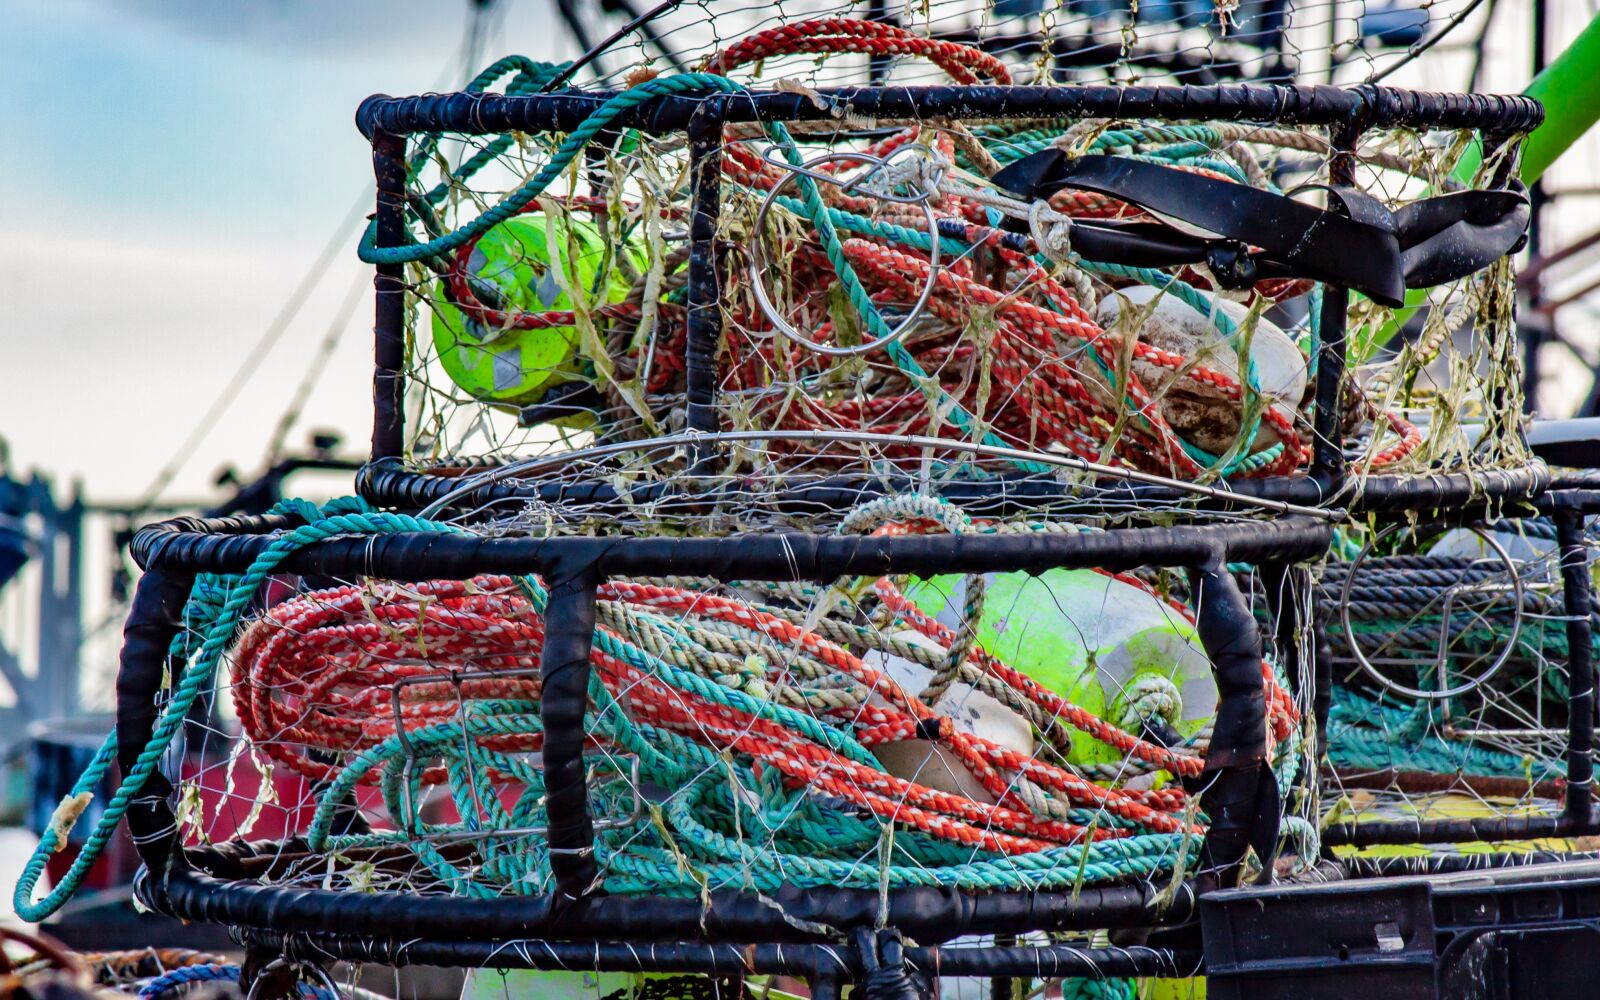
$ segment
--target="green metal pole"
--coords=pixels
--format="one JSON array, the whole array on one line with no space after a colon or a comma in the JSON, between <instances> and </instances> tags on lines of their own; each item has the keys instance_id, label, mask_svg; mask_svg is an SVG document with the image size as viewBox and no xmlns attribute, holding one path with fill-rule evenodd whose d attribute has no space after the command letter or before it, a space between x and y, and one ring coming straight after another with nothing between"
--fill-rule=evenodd
<instances>
[{"instance_id":1,"label":"green metal pole","mask_svg":"<svg viewBox=\"0 0 1600 1000\"><path fill-rule=\"evenodd\" d=\"M1520 176L1524 183L1531 184L1600 118L1600 15L1597 15L1561 54L1531 82L1524 94L1540 101L1545 106L1546 120L1525 140ZM1393 319L1370 342L1373 347L1385 345L1426 300L1425 290L1408 291L1405 307L1395 312ZM1482 147L1475 143L1462 157L1454 172L1456 179L1466 182L1481 164Z\"/></svg>"},{"instance_id":2,"label":"green metal pole","mask_svg":"<svg viewBox=\"0 0 1600 1000\"><path fill-rule=\"evenodd\" d=\"M1597 15L1571 44L1527 87L1526 94L1540 101L1546 109L1545 122L1529 136L1524 147L1521 176L1527 184L1536 179L1600 118L1600 15Z\"/></svg>"}]
</instances>

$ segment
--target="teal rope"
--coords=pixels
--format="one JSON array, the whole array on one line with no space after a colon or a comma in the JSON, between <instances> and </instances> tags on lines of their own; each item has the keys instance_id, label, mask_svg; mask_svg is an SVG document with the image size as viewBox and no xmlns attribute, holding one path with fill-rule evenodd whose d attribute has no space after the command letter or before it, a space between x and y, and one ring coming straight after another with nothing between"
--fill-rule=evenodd
<instances>
[{"instance_id":1,"label":"teal rope","mask_svg":"<svg viewBox=\"0 0 1600 1000\"><path fill-rule=\"evenodd\" d=\"M1122 978L1109 979L1068 978L1061 982L1061 1000L1137 1000L1137 992L1134 980Z\"/></svg>"},{"instance_id":2,"label":"teal rope","mask_svg":"<svg viewBox=\"0 0 1600 1000\"><path fill-rule=\"evenodd\" d=\"M1202 314L1225 338L1234 339L1239 329L1226 314L1212 308L1212 303L1190 284L1158 270L1082 261L1077 265L1088 270L1125 277L1161 287ZM822 206L819 215L830 227L899 243L925 253L932 248L932 237L920 230L871 219L843 210ZM1261 421L1259 409L1241 430L1245 435L1237 457L1223 467L1224 474L1255 471L1276 460L1285 448L1281 442L1252 455L1249 450L1259 430ZM969 252L973 245L951 237L940 236L940 252L957 256ZM1184 451L1204 466L1216 466L1219 457L1180 439ZM786 196L780 196L778 203L797 214L809 215L813 208ZM1256 363L1252 357L1248 370L1251 390L1260 391ZM908 356L909 368L894 359L907 374L922 375L922 370ZM1099 368L1109 377L1111 370L1098 356L1091 355ZM1043 266L1050 267L1052 262L1042 256L1034 259ZM956 406L955 411L964 415L965 411ZM868 298L867 306L875 308Z\"/></svg>"},{"instance_id":3,"label":"teal rope","mask_svg":"<svg viewBox=\"0 0 1600 1000\"><path fill-rule=\"evenodd\" d=\"M1236 324L1200 292L1187 282L1159 270L1083 260L1078 262L1078 266L1090 272L1120 277L1161 288L1208 318L1215 329L1227 339L1234 341L1240 332ZM1222 467L1221 472L1226 475L1245 468L1254 457L1250 452L1261 426L1261 407L1255 407L1241 429L1237 456ZM1221 459L1179 438L1186 453L1203 465L1215 468ZM1244 387L1248 395L1260 396L1260 384L1256 360L1252 357L1249 361Z\"/></svg>"},{"instance_id":4,"label":"teal rope","mask_svg":"<svg viewBox=\"0 0 1600 1000\"><path fill-rule=\"evenodd\" d=\"M1522 756L1466 742L1448 740L1426 729L1434 713L1426 705L1416 709L1395 707L1367 697L1345 686L1336 687L1329 722L1329 759L1336 766L1374 770L1399 769L1486 776L1525 776L1530 762ZM1536 769L1545 766L1535 760Z\"/></svg>"},{"instance_id":5,"label":"teal rope","mask_svg":"<svg viewBox=\"0 0 1600 1000\"><path fill-rule=\"evenodd\" d=\"M463 226L426 242L393 247L378 247L376 241L376 221L369 226L360 243L359 256L365 263L392 265L421 261L451 252L519 213L553 183L597 134L628 109L663 96L689 92L733 92L739 87L724 77L711 74L689 73L653 79L609 99L572 132L535 176L524 182L499 202Z\"/></svg>"},{"instance_id":6,"label":"teal rope","mask_svg":"<svg viewBox=\"0 0 1600 1000\"><path fill-rule=\"evenodd\" d=\"M796 171L796 186L801 193L801 212L812 224L827 256L853 307L866 326L872 340L880 339L890 334L890 329L846 257L834 221L834 214L823 202L815 181L805 174ZM971 433L976 423L973 417L932 379L899 340L886 344L885 351L900 370L964 432ZM799 168L804 162L787 131L781 123L775 122L769 126L769 133L790 165ZM1030 473L1049 473L1052 467L1031 461L1018 461L1013 464ZM1009 447L1007 442L991 431L984 430L981 441L992 446Z\"/></svg>"},{"instance_id":7,"label":"teal rope","mask_svg":"<svg viewBox=\"0 0 1600 1000\"><path fill-rule=\"evenodd\" d=\"M508 95L521 96L540 92L570 64L537 62L521 55L510 55L498 60L477 75L464 89L466 93L483 93L492 84L509 73L515 73L505 90ZM516 137L508 132L497 136L467 160L454 172L453 180L462 180L472 176L515 145ZM428 135L419 145L408 162L408 170L414 177L438 146L439 135ZM422 196L429 205L437 205L450 191L450 182L447 178Z\"/></svg>"},{"instance_id":8,"label":"teal rope","mask_svg":"<svg viewBox=\"0 0 1600 1000\"><path fill-rule=\"evenodd\" d=\"M1211 156L1223 139L1210 125L1179 125L1109 131L1098 136L1087 146L1088 152L1103 153L1129 149L1136 146L1147 146L1146 155L1165 160L1184 160ZM996 161L1005 165L1048 148L1067 133L1067 127L1044 129L1030 129L993 138L985 144ZM975 165L960 157L961 165L969 169ZM984 133L973 130L983 139Z\"/></svg>"},{"instance_id":9,"label":"teal rope","mask_svg":"<svg viewBox=\"0 0 1600 1000\"><path fill-rule=\"evenodd\" d=\"M1308 341L1305 349L1308 357L1308 378L1314 380L1316 376L1321 346L1321 316L1325 285L1318 283L1313 288L1310 295L1308 319Z\"/></svg>"},{"instance_id":10,"label":"teal rope","mask_svg":"<svg viewBox=\"0 0 1600 1000\"><path fill-rule=\"evenodd\" d=\"M1200 167L1227 176L1232 182L1247 186L1248 180L1238 166L1228 160L1215 156L1197 156L1191 155L1171 157L1163 155L1160 151L1148 154L1124 154L1126 158L1159 164L1175 163L1186 166Z\"/></svg>"},{"instance_id":11,"label":"teal rope","mask_svg":"<svg viewBox=\"0 0 1600 1000\"><path fill-rule=\"evenodd\" d=\"M50 856L66 845L67 831L52 823L26 864L14 894L14 907L21 918L35 923L54 913L75 893L113 835L134 796L158 766L199 693L208 686L242 616L262 582L286 556L303 547L341 534L376 534L427 530L458 532L462 529L397 514L339 513L289 531L275 539L237 580L206 631L204 640L179 675L150 740L116 790L61 883L40 901L32 897ZM91 791L99 784L116 752L114 733L105 743L72 791L73 797Z\"/></svg>"},{"instance_id":12,"label":"teal rope","mask_svg":"<svg viewBox=\"0 0 1600 1000\"><path fill-rule=\"evenodd\" d=\"M829 222L836 228L894 242L926 253L930 251L933 241L925 231L885 221L871 219L839 208L825 207L825 214ZM959 256L972 250L972 244L952 237L940 236L939 242L941 255ZM806 205L798 199L782 195L776 200L780 206L796 214L805 214L808 210Z\"/></svg>"},{"instance_id":13,"label":"teal rope","mask_svg":"<svg viewBox=\"0 0 1600 1000\"><path fill-rule=\"evenodd\" d=\"M907 832L895 835L895 849L907 862L886 867L861 862L882 834L880 827L847 813L822 814L813 798L763 778L745 764L734 767L741 785L761 788L759 811L730 793L723 760L707 748L666 731L603 710L591 717L590 728L630 753L648 747L669 766L651 779L681 788L663 807L679 854L657 839L651 824L600 832L597 848L608 874L605 888L614 892L693 892L701 888L750 884L768 892L784 882L799 885L931 885L988 890L1060 887L1154 873L1171 867L1181 849L1193 850L1199 841L1168 835L1144 835L1011 857L987 856ZM461 870L429 846L398 833L340 837L329 835L335 807L373 769L384 768L387 792L403 761L403 743L395 736L353 758L320 798L307 843L313 851L336 851L385 843L408 845L455 892L488 898L502 893L501 884L523 893L544 892L549 888L548 856L538 839L518 838L473 872ZM485 703L465 724L441 723L407 734L416 753L423 757L460 755L464 738L537 732L541 722L529 703ZM491 766L529 784L516 812L500 820L521 825L543 823L543 811L522 806L541 800L542 777L512 756L475 749L477 767ZM431 833L475 828L467 823L429 828ZM472 804L457 791L456 798L465 816ZM602 815L622 812L601 806ZM685 851L693 869L684 869Z\"/></svg>"}]
</instances>

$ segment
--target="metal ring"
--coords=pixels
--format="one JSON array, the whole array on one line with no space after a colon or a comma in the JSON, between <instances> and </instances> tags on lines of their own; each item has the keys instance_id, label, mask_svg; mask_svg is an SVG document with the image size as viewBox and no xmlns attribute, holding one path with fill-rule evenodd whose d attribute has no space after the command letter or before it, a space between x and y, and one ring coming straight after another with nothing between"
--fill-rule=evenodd
<instances>
[{"instance_id":1,"label":"metal ring","mask_svg":"<svg viewBox=\"0 0 1600 1000\"><path fill-rule=\"evenodd\" d=\"M856 357L875 351L897 341L923 314L937 282L940 259L940 240L936 217L930 204L931 189L919 201L927 222L930 244L928 279L910 312L899 324L877 339L850 348L824 344L812 340L785 320L769 297L762 277L764 269L761 235L767 214L787 184L801 174L846 187L840 180L814 171L814 167L823 163L843 161L874 163L873 172L881 169L888 160L861 153L828 153L808 160L799 166L783 163L789 174L771 188L757 213L750 253L749 278L759 306L779 333L817 353L831 357ZM909 205L912 201L888 197L881 199ZM857 178L849 187L862 182Z\"/></svg>"},{"instance_id":2,"label":"metal ring","mask_svg":"<svg viewBox=\"0 0 1600 1000\"><path fill-rule=\"evenodd\" d=\"M1510 659L1519 637L1522 624L1524 589L1519 566L1485 528L1478 525L1469 526L1494 552L1509 571L1515 613L1510 632L1498 657L1489 668L1467 682L1452 688L1431 691L1406 686L1384 675L1363 653L1354 637L1350 614L1350 598L1359 568L1379 542L1407 526L1398 522L1382 530L1369 541L1349 567L1341 592L1340 603L1341 622L1353 657L1367 674L1385 688L1394 693L1429 701L1443 700L1471 692L1492 678ZM1447 591L1444 601L1445 612L1441 625L1441 639L1434 665L1442 679L1447 656L1446 647L1449 624L1450 596L1455 591Z\"/></svg>"}]
</instances>

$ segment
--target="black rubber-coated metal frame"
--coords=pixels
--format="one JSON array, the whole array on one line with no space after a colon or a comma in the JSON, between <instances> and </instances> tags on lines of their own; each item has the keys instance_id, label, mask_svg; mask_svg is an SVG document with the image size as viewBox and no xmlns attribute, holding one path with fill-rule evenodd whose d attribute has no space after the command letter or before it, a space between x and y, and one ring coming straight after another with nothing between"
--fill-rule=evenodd
<instances>
[{"instance_id":1,"label":"black rubber-coated metal frame","mask_svg":"<svg viewBox=\"0 0 1600 1000\"><path fill-rule=\"evenodd\" d=\"M1081 890L974 894L932 887L901 888L884 895L866 889L786 888L766 896L725 890L687 899L590 894L578 899L552 895L475 899L395 893L362 894L260 885L248 878L220 878L198 866L228 871L227 861L211 851L192 848L170 859L137 886L141 898L182 919L222 923L285 936L317 932L350 940L366 938L445 942L463 945L532 939L572 942L611 941L627 944L697 942L727 944L750 942L784 944L825 943L850 931L884 925L901 929L920 943L937 944L965 935L1019 932L1026 929L1053 932L1138 928L1186 922L1192 915L1197 894L1195 885L1184 882L1171 900L1158 901L1156 889L1148 885L1088 887ZM262 845L260 857L268 857L277 845Z\"/></svg>"},{"instance_id":2,"label":"black rubber-coated metal frame","mask_svg":"<svg viewBox=\"0 0 1600 1000\"><path fill-rule=\"evenodd\" d=\"M906 86L823 88L813 93L759 92L663 97L626 111L615 120L615 126L657 133L684 130L703 106L724 123L834 120L840 113L867 119L1143 118L1179 120L1224 119L1303 125L1355 124L1360 127L1473 128L1504 134L1528 131L1543 122L1543 106L1525 96L1418 92L1380 86L1345 88L1321 85L1227 84L1211 86L1128 86L1106 85L1042 86ZM615 94L606 92L567 92L523 97L494 94L433 94L401 98L376 95L363 102L356 114L356 125L370 141L381 134L406 135L416 132L451 132L477 135L510 131L572 131Z\"/></svg>"},{"instance_id":3,"label":"black rubber-coated metal frame","mask_svg":"<svg viewBox=\"0 0 1600 1000\"><path fill-rule=\"evenodd\" d=\"M261 885L245 863L285 849L285 845L178 850L165 780L153 778L129 824L150 874L138 886L141 899L182 919L221 922L279 942L315 931L325 952L349 945L367 955L383 941L408 941L434 957L488 955L498 946L519 940L659 942L673 955L708 945L834 944L838 934L888 925L927 947L960 935L1146 926L1186 921L1197 893L1233 883L1251 845L1270 859L1271 838L1260 836L1260 788L1269 786L1261 635L1226 564L1241 561L1287 565L1325 554L1332 531L1326 522L1305 516L1280 520L1023 536L846 537L795 534L719 539L486 538L428 533L333 538L303 548L283 561L284 571L332 577L461 578L482 572L539 573L551 591L543 656L544 764L555 892L546 896L482 900L395 894L354 894ZM970 893L925 887L893 890L791 889L766 897L727 891L701 899L613 898L599 892L581 750L596 586L608 575L666 576L689 572L721 579L829 580L845 576L943 572L1042 571L1056 566L1130 568L1146 565L1185 566L1195 595L1200 638L1216 671L1220 700L1200 796L1210 824L1194 880L1159 906L1151 885L1108 886L1073 892ZM123 747L142 748L150 739L167 644L180 626L183 598L195 573L241 571L294 517L276 515L214 519L185 518L146 527L137 534L131 551L144 569L119 674L119 739ZM989 959L955 957L997 975L1022 975L1036 967L1089 968L1074 949L994 949Z\"/></svg>"},{"instance_id":4,"label":"black rubber-coated metal frame","mask_svg":"<svg viewBox=\"0 0 1600 1000\"><path fill-rule=\"evenodd\" d=\"M1101 533L887 538L780 534L730 538L488 538L424 533L327 539L290 555L281 568L311 576L457 579L485 572L540 574L551 590L543 662L544 761L555 893L487 900L288 889L255 882L246 863L283 846L180 849L163 776L153 776L129 813L129 825L149 871L136 888L143 901L177 917L231 924L252 945L315 958L721 972L782 971L807 975L821 1000L870 968L867 934L887 925L916 939L905 960L920 970L993 976L1186 974L1197 957L1167 949L1101 950L1065 947L938 948L957 935L1150 926L1189 921L1198 893L1233 883L1251 846L1270 866L1275 830L1263 830L1267 759L1260 634L1226 564L1260 564L1279 598L1278 640L1291 645L1304 623L1282 618L1308 583L1294 563L1323 556L1331 538L1327 521L1288 516L1278 520L1129 528ZM693 574L721 579L825 580L860 575L1025 571L1064 567L1123 569L1156 565L1188 568L1201 639L1217 673L1220 702L1200 794L1210 824L1198 872L1160 905L1148 885L1109 886L1070 892L976 894L929 888L784 890L768 898L730 891L696 899L610 898L600 892L580 746L596 588L608 576ZM1477 128L1491 144L1538 125L1543 110L1528 98L1413 93L1386 88L1227 85L1211 87L866 87L807 94L751 93L666 97L629 109L612 126L688 136L692 182L685 372L689 429L716 430L716 348L721 333L719 261L713 244L722 190L714 157L728 123L831 119L839 110L870 118L1013 119L1077 117L1238 120L1328 127L1335 154L1331 179L1348 183L1361 130L1377 127ZM292 517L169 521L140 531L131 548L145 573L129 620L118 683L118 732L125 767L150 738L169 643L195 573L243 571ZM1312 469L1308 477L1234 484L1235 490L1294 502L1374 509L1462 508L1490 497L1532 499L1549 481L1545 469L1407 481L1368 479L1356 494L1345 479L1338 401L1344 374L1344 293L1331 287L1325 295ZM460 94L368 99L356 117L372 148L377 187L376 237L380 247L405 241L405 137L414 132L571 131L612 95L571 91L528 97ZM413 510L440 497L455 481L404 471L404 275L401 266L380 266L376 278L373 462L361 475L361 492L384 505ZM993 484L949 484L944 492L979 509L1071 504L1074 493L1051 481L1000 478ZM781 502L836 509L897 488L891 479L842 476L795 480ZM610 486L519 483L489 485L461 502L474 504L538 493L605 503ZM1091 502L1167 503L1184 495L1116 485ZM694 471L715 472L710 442L695 454ZM1320 662L1318 702L1325 712L1327 673Z\"/></svg>"},{"instance_id":5,"label":"black rubber-coated metal frame","mask_svg":"<svg viewBox=\"0 0 1600 1000\"><path fill-rule=\"evenodd\" d=\"M774 510L789 515L821 515L846 510L879 497L925 491L961 506L976 517L1002 517L1047 510L1057 514L1092 513L1150 505L1168 510L1181 501L1203 511L1243 511L1251 508L1226 498L1207 498L1159 486L1113 486L1088 489L1063 483L1052 477L1001 474L985 480L952 480L930 483L891 473L790 476L769 497ZM1550 484L1550 470L1536 461L1525 468L1401 477L1383 476L1346 480L1343 488L1331 489L1314 476L1235 480L1224 484L1233 494L1300 505L1343 508L1352 514L1448 511L1459 517L1491 517L1504 513L1507 506L1534 501ZM498 504L516 505L531 500L556 504L580 504L621 514L633 506L653 503L683 491L681 483L643 482L620 494L611 482L540 481L510 478L481 484L452 500L443 508L444 515L462 515ZM413 472L393 457L370 461L356 477L357 492L377 505L414 510L427 507L463 485L462 474L484 471L476 466L449 474ZM737 479L709 482L695 494L696 501L712 506L723 498L737 502L755 485Z\"/></svg>"},{"instance_id":6,"label":"black rubber-coated metal frame","mask_svg":"<svg viewBox=\"0 0 1600 1000\"><path fill-rule=\"evenodd\" d=\"M1563 612L1568 650L1569 684L1565 795L1561 813L1435 820L1363 822L1332 825L1323 831L1324 846L1472 842L1584 836L1600 833L1600 819L1596 816L1593 799L1595 724L1595 674L1591 612L1590 551L1584 535L1584 518L1600 511L1600 492L1582 489L1554 490L1538 498L1535 506L1554 520L1561 571Z\"/></svg>"},{"instance_id":7,"label":"black rubber-coated metal frame","mask_svg":"<svg viewBox=\"0 0 1600 1000\"><path fill-rule=\"evenodd\" d=\"M749 947L700 943L626 944L603 942L574 943L534 939L490 943L356 939L345 939L323 934L282 935L246 932L244 941L294 959L311 961L339 959L392 965L595 970L603 972L639 972L692 973L711 976L782 974L813 979L826 974L856 978L863 972L860 954L851 944L763 944ZM1048 945L1028 947L906 947L905 954L908 967L933 976L1000 976L1038 979L1122 977L1185 978L1200 969L1200 954L1140 946L1100 948Z\"/></svg>"},{"instance_id":8,"label":"black rubber-coated metal frame","mask_svg":"<svg viewBox=\"0 0 1600 1000\"><path fill-rule=\"evenodd\" d=\"M285 572L330 576L365 575L395 580L459 579L480 573L537 573L558 579L586 572L601 576L698 575L724 580L743 579L829 581L845 576L928 575L957 572L1041 572L1054 567L1073 566L1126 570L1143 566L1204 566L1221 554L1235 562L1299 561L1320 556L1331 531L1328 522L1306 516L1291 516L1272 521L1236 521L1205 525L1130 528L1104 532L934 536L819 535L795 532L713 538L495 537L427 532L335 537L289 554L281 564ZM272 515L215 519L181 518L141 528L129 546L131 555L146 571L242 573L273 541L263 533L296 526L296 518Z\"/></svg>"}]
</instances>

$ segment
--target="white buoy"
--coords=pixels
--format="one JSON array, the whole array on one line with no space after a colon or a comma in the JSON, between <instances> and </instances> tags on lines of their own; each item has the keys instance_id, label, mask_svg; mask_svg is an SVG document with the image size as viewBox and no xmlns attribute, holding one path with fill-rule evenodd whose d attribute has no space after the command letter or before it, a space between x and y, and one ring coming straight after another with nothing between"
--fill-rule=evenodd
<instances>
[{"instance_id":1,"label":"white buoy","mask_svg":"<svg viewBox=\"0 0 1600 1000\"><path fill-rule=\"evenodd\" d=\"M872 751L890 774L935 789L992 804L995 799L958 757L932 741L913 739L873 746ZM1032 728L1025 718L998 701L962 682L953 683L933 707L934 712L949 718L958 731L999 744L1029 757L1034 751ZM935 675L933 669L901 657L870 650L862 661L892 678L913 699ZM895 633L895 638L940 654L944 651L938 644L911 629Z\"/></svg>"},{"instance_id":2,"label":"white buoy","mask_svg":"<svg viewBox=\"0 0 1600 1000\"><path fill-rule=\"evenodd\" d=\"M1120 332L1123 309L1130 308L1145 316L1137 332L1142 343L1189 359L1244 384L1238 351L1205 314L1174 296L1152 286L1138 285L1117 291L1101 300L1097 318L1102 327L1112 333ZM1135 359L1132 372L1158 399L1159 411L1178 435L1212 454L1222 454L1232 446L1241 429L1241 402L1228 397L1222 390L1185 377L1175 380L1173 370ZM1249 341L1249 358L1255 362L1258 390L1267 402L1291 420L1307 388L1307 361L1293 339L1272 322L1259 317ZM1249 312L1245 305L1201 292L1216 310L1241 327ZM1279 441L1271 426L1263 424L1252 443L1251 452L1259 452ZM1104 391L1110 388L1109 379L1093 369L1088 374Z\"/></svg>"}]
</instances>

